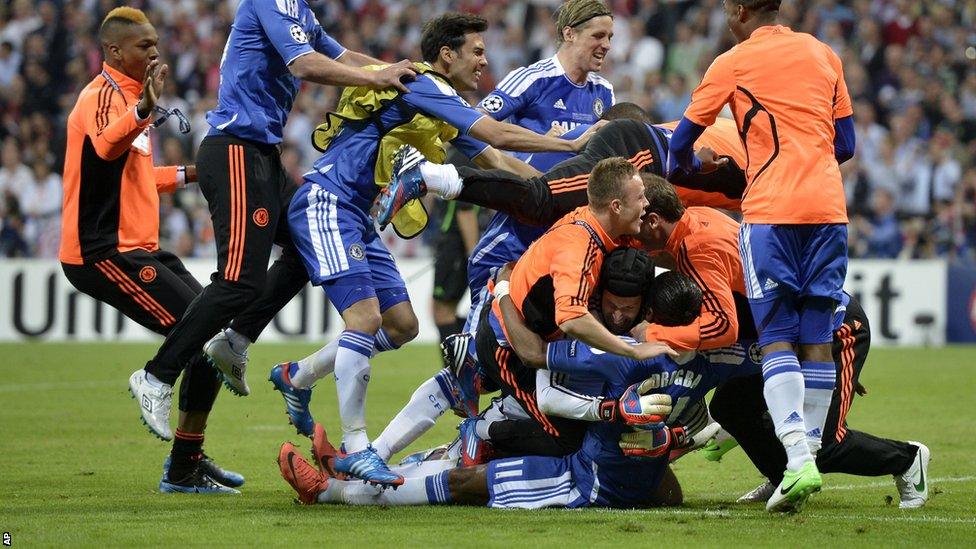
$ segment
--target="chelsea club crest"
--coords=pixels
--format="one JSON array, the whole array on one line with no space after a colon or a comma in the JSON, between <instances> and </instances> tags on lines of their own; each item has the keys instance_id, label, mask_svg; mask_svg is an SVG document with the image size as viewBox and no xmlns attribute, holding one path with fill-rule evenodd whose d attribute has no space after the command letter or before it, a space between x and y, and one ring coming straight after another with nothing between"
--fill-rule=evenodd
<instances>
[{"instance_id":1,"label":"chelsea club crest","mask_svg":"<svg viewBox=\"0 0 976 549\"><path fill-rule=\"evenodd\" d=\"M355 243L349 247L349 254L353 259L362 261L365 257L365 251L363 245L359 243Z\"/></svg>"},{"instance_id":2,"label":"chelsea club crest","mask_svg":"<svg viewBox=\"0 0 976 549\"><path fill-rule=\"evenodd\" d=\"M601 117L604 111L604 104L601 98L596 98L593 104L593 112L597 118Z\"/></svg>"}]
</instances>

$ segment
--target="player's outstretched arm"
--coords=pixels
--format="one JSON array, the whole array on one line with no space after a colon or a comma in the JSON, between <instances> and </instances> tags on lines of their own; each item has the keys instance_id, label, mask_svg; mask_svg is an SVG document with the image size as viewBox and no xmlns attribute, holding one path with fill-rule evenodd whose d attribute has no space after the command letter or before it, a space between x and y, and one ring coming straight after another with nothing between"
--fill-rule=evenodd
<instances>
[{"instance_id":1,"label":"player's outstretched arm","mask_svg":"<svg viewBox=\"0 0 976 549\"><path fill-rule=\"evenodd\" d=\"M574 140L570 141L547 135L541 135L516 125L497 121L488 116L484 116L475 123L469 130L468 134L499 149L527 152L553 151L562 152L577 152L583 148L592 134L585 134Z\"/></svg>"},{"instance_id":2,"label":"player's outstretched arm","mask_svg":"<svg viewBox=\"0 0 976 549\"><path fill-rule=\"evenodd\" d=\"M294 76L303 80L325 85L348 86L364 86L376 89L395 87L405 93L410 93L402 80L410 81L414 79L416 72L410 61L404 60L380 70L368 70L355 66L348 65L330 58L317 52L313 52L296 58L288 67L290 71Z\"/></svg>"},{"instance_id":3,"label":"player's outstretched arm","mask_svg":"<svg viewBox=\"0 0 976 549\"><path fill-rule=\"evenodd\" d=\"M505 154L494 147L489 146L476 156L473 160L479 168L486 169L501 169L527 179L542 176L542 173L530 165L510 155Z\"/></svg>"},{"instance_id":4,"label":"player's outstretched arm","mask_svg":"<svg viewBox=\"0 0 976 549\"><path fill-rule=\"evenodd\" d=\"M644 360L663 355L675 357L679 354L666 344L655 341L651 341L635 345L630 345L612 334L590 314L588 313L582 316L564 322L559 325L560 329L569 336L603 351L638 360Z\"/></svg>"},{"instance_id":5,"label":"player's outstretched arm","mask_svg":"<svg viewBox=\"0 0 976 549\"><path fill-rule=\"evenodd\" d=\"M339 56L336 60L344 64L355 67L362 67L370 65L385 65L389 63L376 58L375 58L363 53L350 50L346 50L343 54Z\"/></svg>"}]
</instances>

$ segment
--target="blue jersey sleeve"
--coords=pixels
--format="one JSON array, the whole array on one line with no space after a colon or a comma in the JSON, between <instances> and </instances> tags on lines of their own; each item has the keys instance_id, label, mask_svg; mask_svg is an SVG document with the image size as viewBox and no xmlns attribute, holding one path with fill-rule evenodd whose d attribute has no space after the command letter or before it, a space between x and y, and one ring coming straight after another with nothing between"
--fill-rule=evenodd
<instances>
[{"instance_id":1,"label":"blue jersey sleeve","mask_svg":"<svg viewBox=\"0 0 976 549\"><path fill-rule=\"evenodd\" d=\"M340 44L330 36L317 24L311 41L315 50L333 59L337 59L346 52L346 48Z\"/></svg>"},{"instance_id":2,"label":"blue jersey sleeve","mask_svg":"<svg viewBox=\"0 0 976 549\"><path fill-rule=\"evenodd\" d=\"M700 162L694 154L694 143L704 131L705 127L697 125L686 118L682 118L672 135L670 143L666 168L666 172L669 177L679 170L689 175L697 173L700 169Z\"/></svg>"},{"instance_id":3,"label":"blue jersey sleeve","mask_svg":"<svg viewBox=\"0 0 976 549\"><path fill-rule=\"evenodd\" d=\"M487 96L479 103L479 107L496 120L502 121L510 117L513 113L521 111L525 105L529 102L527 93L523 93L517 96L513 97L502 91L498 88Z\"/></svg>"},{"instance_id":4,"label":"blue jersey sleeve","mask_svg":"<svg viewBox=\"0 0 976 549\"><path fill-rule=\"evenodd\" d=\"M471 127L485 115L479 112L466 103L450 86L437 81L429 75L423 75L407 85L410 92L401 96L403 101L409 105L429 115L433 116L450 124L458 129L460 133L467 134Z\"/></svg>"},{"instance_id":5,"label":"blue jersey sleeve","mask_svg":"<svg viewBox=\"0 0 976 549\"><path fill-rule=\"evenodd\" d=\"M459 150L464 155L471 160L476 157L489 147L489 145L466 134L461 133L458 137L451 141L451 144Z\"/></svg>"},{"instance_id":6,"label":"blue jersey sleeve","mask_svg":"<svg viewBox=\"0 0 976 549\"><path fill-rule=\"evenodd\" d=\"M313 52L313 47L309 43L309 39L300 22L297 3L287 2L256 1L251 3L255 14L268 39L287 65L300 56Z\"/></svg>"},{"instance_id":7,"label":"blue jersey sleeve","mask_svg":"<svg viewBox=\"0 0 976 549\"><path fill-rule=\"evenodd\" d=\"M547 344L547 366L550 371L572 375L587 375L601 377L611 386L625 386L645 378L659 369L654 367L654 360L641 361L601 351L576 340L560 340Z\"/></svg>"},{"instance_id":8,"label":"blue jersey sleeve","mask_svg":"<svg viewBox=\"0 0 976 549\"><path fill-rule=\"evenodd\" d=\"M852 116L849 116L835 120L835 137L834 141L835 147L835 157L840 165L854 156L856 146L855 129Z\"/></svg>"}]
</instances>

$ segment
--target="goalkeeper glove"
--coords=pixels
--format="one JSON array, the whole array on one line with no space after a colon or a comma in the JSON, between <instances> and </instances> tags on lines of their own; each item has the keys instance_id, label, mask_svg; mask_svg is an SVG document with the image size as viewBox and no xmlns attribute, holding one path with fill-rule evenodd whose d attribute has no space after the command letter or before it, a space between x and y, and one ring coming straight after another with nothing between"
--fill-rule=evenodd
<instances>
[{"instance_id":1,"label":"goalkeeper glove","mask_svg":"<svg viewBox=\"0 0 976 549\"><path fill-rule=\"evenodd\" d=\"M656 387L650 386L647 380L641 383L632 385L625 390L619 399L606 399L600 403L599 410L601 420L608 422L623 423L634 427L648 429L661 424L666 420L672 409L670 396L666 394L646 394Z\"/></svg>"},{"instance_id":2,"label":"goalkeeper glove","mask_svg":"<svg viewBox=\"0 0 976 549\"><path fill-rule=\"evenodd\" d=\"M650 459L667 455L674 440L668 427L663 427L649 430L639 429L629 432L623 433L618 444L622 452L625 456Z\"/></svg>"},{"instance_id":3,"label":"goalkeeper glove","mask_svg":"<svg viewBox=\"0 0 976 549\"><path fill-rule=\"evenodd\" d=\"M691 432L690 429L684 426L671 427L672 439L672 446L670 456L670 461L672 462L689 453L703 447L712 440L721 428L717 422L713 422L695 432Z\"/></svg>"}]
</instances>

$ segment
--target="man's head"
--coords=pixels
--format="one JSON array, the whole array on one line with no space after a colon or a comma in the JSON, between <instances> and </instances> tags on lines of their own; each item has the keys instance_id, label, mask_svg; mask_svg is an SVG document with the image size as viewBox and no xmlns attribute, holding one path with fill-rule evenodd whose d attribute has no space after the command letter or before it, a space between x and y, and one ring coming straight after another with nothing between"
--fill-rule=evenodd
<instances>
[{"instance_id":1,"label":"man's head","mask_svg":"<svg viewBox=\"0 0 976 549\"><path fill-rule=\"evenodd\" d=\"M724 0L724 8L727 22L732 33L738 42L748 39L754 30L761 26L774 23L778 14L781 0Z\"/></svg>"},{"instance_id":2,"label":"man's head","mask_svg":"<svg viewBox=\"0 0 976 549\"><path fill-rule=\"evenodd\" d=\"M644 215L639 237L645 248L653 250L660 250L664 248L675 224L680 220L685 210L673 186L666 180L656 175L650 174L641 174L647 206L644 211Z\"/></svg>"},{"instance_id":3,"label":"man's head","mask_svg":"<svg viewBox=\"0 0 976 549\"><path fill-rule=\"evenodd\" d=\"M101 43L105 60L108 65L139 81L144 80L146 68L151 61L157 59L159 55L157 47L158 35L155 29L141 10L129 7L119 7L112 10L107 14L100 27L98 36Z\"/></svg>"},{"instance_id":4,"label":"man's head","mask_svg":"<svg viewBox=\"0 0 976 549\"><path fill-rule=\"evenodd\" d=\"M664 326L674 327L687 325L694 321L700 314L703 298L702 290L690 277L677 271L666 271L654 278L650 301L650 322Z\"/></svg>"},{"instance_id":5,"label":"man's head","mask_svg":"<svg viewBox=\"0 0 976 549\"><path fill-rule=\"evenodd\" d=\"M483 70L487 65L485 46L482 34L487 28L487 21L483 18L475 15L456 13L447 13L427 22L424 26L421 41L421 50L424 61L431 64L437 71L447 76L459 91L470 91L476 89Z\"/></svg>"},{"instance_id":6,"label":"man's head","mask_svg":"<svg viewBox=\"0 0 976 549\"><path fill-rule=\"evenodd\" d=\"M625 334L644 319L650 307L650 295L655 266L653 262L645 251L635 248L622 247L611 252L604 260L600 276L599 303L594 307L610 332L618 335Z\"/></svg>"},{"instance_id":7,"label":"man's head","mask_svg":"<svg viewBox=\"0 0 976 549\"><path fill-rule=\"evenodd\" d=\"M610 121L623 119L640 121L649 124L653 122L647 112L637 104L629 102L619 102L606 109L600 119Z\"/></svg>"},{"instance_id":8,"label":"man's head","mask_svg":"<svg viewBox=\"0 0 976 549\"><path fill-rule=\"evenodd\" d=\"M636 168L625 159L620 157L611 157L599 161L590 173L587 188L587 195L590 208L596 215L604 215L608 217L609 226L604 228L615 238L625 234L637 235L640 231L641 217L647 204L643 189L643 184Z\"/></svg>"},{"instance_id":9,"label":"man's head","mask_svg":"<svg viewBox=\"0 0 976 549\"><path fill-rule=\"evenodd\" d=\"M560 6L556 16L557 43L561 52L567 52L574 66L587 72L595 72L601 70L606 55L610 47L610 40L613 34L613 18L611 10L600 0L569 0Z\"/></svg>"}]
</instances>

